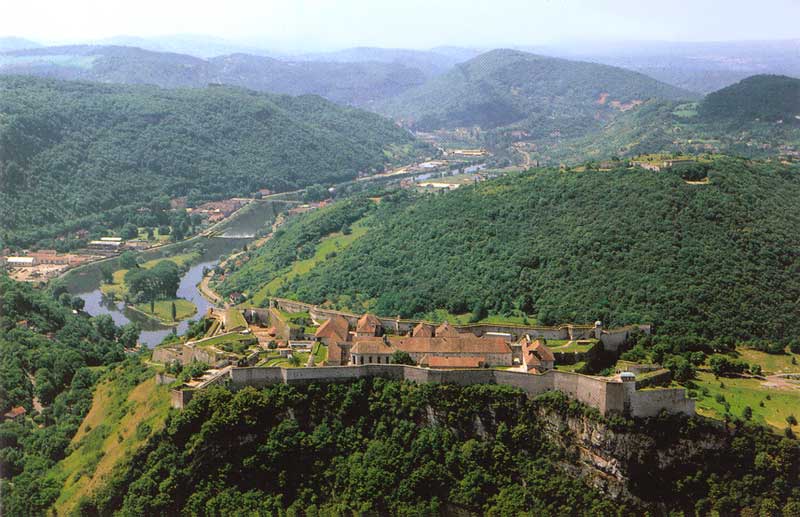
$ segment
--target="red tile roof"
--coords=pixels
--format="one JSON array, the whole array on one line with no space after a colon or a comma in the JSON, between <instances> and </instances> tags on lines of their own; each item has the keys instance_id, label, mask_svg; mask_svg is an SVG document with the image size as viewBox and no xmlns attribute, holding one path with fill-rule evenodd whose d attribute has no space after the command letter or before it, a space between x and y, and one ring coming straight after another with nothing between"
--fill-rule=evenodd
<instances>
[{"instance_id":1,"label":"red tile roof","mask_svg":"<svg viewBox=\"0 0 800 517\"><path fill-rule=\"evenodd\" d=\"M446 321L435 329L435 337L459 337L460 333L447 322Z\"/></svg>"},{"instance_id":2,"label":"red tile roof","mask_svg":"<svg viewBox=\"0 0 800 517\"><path fill-rule=\"evenodd\" d=\"M522 341L523 362L529 369L542 366L544 362L554 362L555 358L552 352L541 340L536 340L532 342L528 339Z\"/></svg>"},{"instance_id":3,"label":"red tile roof","mask_svg":"<svg viewBox=\"0 0 800 517\"><path fill-rule=\"evenodd\" d=\"M555 361L554 355L550 349L542 342L540 340L536 340L533 344L533 348L536 352L539 357L542 361Z\"/></svg>"},{"instance_id":4,"label":"red tile roof","mask_svg":"<svg viewBox=\"0 0 800 517\"><path fill-rule=\"evenodd\" d=\"M341 365L342 361L342 349L337 342L331 342L328 346L327 364L336 366Z\"/></svg>"},{"instance_id":5,"label":"red tile roof","mask_svg":"<svg viewBox=\"0 0 800 517\"><path fill-rule=\"evenodd\" d=\"M432 325L420 322L413 329L411 335L414 337L433 337L434 335L435 327Z\"/></svg>"},{"instance_id":6,"label":"red tile roof","mask_svg":"<svg viewBox=\"0 0 800 517\"><path fill-rule=\"evenodd\" d=\"M315 333L315 337L343 341L347 341L349 334L349 323L344 317L336 315L322 323Z\"/></svg>"},{"instance_id":7,"label":"red tile roof","mask_svg":"<svg viewBox=\"0 0 800 517\"><path fill-rule=\"evenodd\" d=\"M387 345L381 337L356 337L354 340L354 344L351 350L351 354L356 354L360 355L369 354L390 354L394 352L394 350L391 346Z\"/></svg>"},{"instance_id":8,"label":"red tile roof","mask_svg":"<svg viewBox=\"0 0 800 517\"><path fill-rule=\"evenodd\" d=\"M358 320L356 330L357 333L362 334L377 335L379 330L382 329L382 323L374 314L366 313Z\"/></svg>"}]
</instances>

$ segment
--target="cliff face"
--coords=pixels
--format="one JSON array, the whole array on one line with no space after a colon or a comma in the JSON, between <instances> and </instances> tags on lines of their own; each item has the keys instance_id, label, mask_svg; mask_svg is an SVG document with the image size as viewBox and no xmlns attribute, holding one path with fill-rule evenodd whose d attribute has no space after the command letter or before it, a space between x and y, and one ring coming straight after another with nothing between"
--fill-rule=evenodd
<instances>
[{"instance_id":1,"label":"cliff face","mask_svg":"<svg viewBox=\"0 0 800 517\"><path fill-rule=\"evenodd\" d=\"M640 420L612 424L589 412L572 411L542 405L535 409L535 418L541 426L541 438L560 451L559 468L571 476L582 479L594 488L620 502L631 502L637 506L666 508L661 498L673 481L698 468L711 457L728 447L732 436L721 424L699 418L677 425L681 416L667 422ZM481 439L491 439L498 424L494 412L489 409L483 415L475 417L470 434ZM429 406L426 411L426 425L444 425L445 419ZM529 406L521 404L519 410L530 410Z\"/></svg>"},{"instance_id":2,"label":"cliff face","mask_svg":"<svg viewBox=\"0 0 800 517\"><path fill-rule=\"evenodd\" d=\"M585 415L575 416L547 408L539 408L538 416L544 427L547 438L564 451L564 458L560 464L564 470L585 479L592 486L616 499L626 499L638 502L659 502L645 495L658 493L658 486L710 458L709 452L718 451L727 447L730 437L723 426L710 422L703 422L704 432L694 435L666 432L656 429L654 425L637 421L621 430Z\"/></svg>"}]
</instances>

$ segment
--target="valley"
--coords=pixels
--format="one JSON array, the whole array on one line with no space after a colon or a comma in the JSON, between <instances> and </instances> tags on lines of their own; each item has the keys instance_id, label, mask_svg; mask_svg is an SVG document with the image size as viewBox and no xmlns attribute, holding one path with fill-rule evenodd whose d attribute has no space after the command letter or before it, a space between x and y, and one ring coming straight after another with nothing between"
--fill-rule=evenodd
<instances>
[{"instance_id":1,"label":"valley","mask_svg":"<svg viewBox=\"0 0 800 517\"><path fill-rule=\"evenodd\" d=\"M504 515L795 516L800 510L800 74L789 22L800 14L792 5L667 6L580 4L392 5L370 10L347 1L309 5L163 5L151 10L128 2L85 10L68 0L21 37L2 35L4 25L28 4L11 4L0 21L0 514L12 516L225 515ZM236 38L156 34L166 26L201 27L239 31Z\"/></svg>"}]
</instances>

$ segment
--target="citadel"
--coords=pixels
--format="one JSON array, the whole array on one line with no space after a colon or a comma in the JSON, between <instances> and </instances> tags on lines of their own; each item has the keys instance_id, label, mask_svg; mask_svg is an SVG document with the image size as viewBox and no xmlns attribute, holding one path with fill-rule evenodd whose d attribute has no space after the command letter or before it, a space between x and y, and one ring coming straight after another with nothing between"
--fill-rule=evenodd
<instances>
[{"instance_id":1,"label":"citadel","mask_svg":"<svg viewBox=\"0 0 800 517\"><path fill-rule=\"evenodd\" d=\"M273 299L267 309L215 310L208 316L214 321L205 338L155 349L153 356L155 362L189 364L194 361L205 362L214 368L199 379L188 382L172 390L172 407L183 408L197 391L218 383L237 389L281 383L292 385L326 382L342 382L365 377L379 377L416 383L501 384L519 388L531 397L556 390L595 409L604 415L618 414L633 417L651 417L663 412L693 415L696 407L683 388L651 387L649 382L637 382L637 376L668 375L668 371L645 365L634 365L608 378L559 370L559 366L592 353L616 352L634 332L651 333L649 324L604 330L602 323L553 327L489 324L462 325L440 324L335 311L291 300ZM265 353L287 358L302 354L309 355L304 366L291 367L277 359L262 359ZM158 374L158 383L171 383L176 379L166 374ZM246 343L246 349L231 347L230 342ZM327 352L323 361L315 361L323 350ZM567 341L565 345L551 346L555 342Z\"/></svg>"}]
</instances>

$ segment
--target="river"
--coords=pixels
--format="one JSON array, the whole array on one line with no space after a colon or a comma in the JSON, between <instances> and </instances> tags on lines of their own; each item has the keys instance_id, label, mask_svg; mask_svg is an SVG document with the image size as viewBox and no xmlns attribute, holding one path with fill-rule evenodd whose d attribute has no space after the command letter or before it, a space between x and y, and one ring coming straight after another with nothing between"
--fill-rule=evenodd
<instances>
[{"instance_id":1,"label":"river","mask_svg":"<svg viewBox=\"0 0 800 517\"><path fill-rule=\"evenodd\" d=\"M142 252L146 260L176 255L199 245L203 251L199 262L192 265L183 275L176 295L195 304L198 310L194 316L181 322L176 326L163 325L137 312L126 308L123 302L114 302L104 298L100 289L101 276L99 265L90 265L65 276L64 280L71 293L82 298L85 302L84 311L93 316L108 313L118 326L135 321L142 329L139 342L151 348L162 342L171 332L184 333L188 328L189 322L201 318L213 304L204 297L197 288L197 284L202 280L204 269L215 266L221 257L251 241L254 234L263 228L271 226L277 213L284 204L270 201L257 203L245 208L220 229L218 236L209 238L201 237L159 249Z\"/></svg>"}]
</instances>

